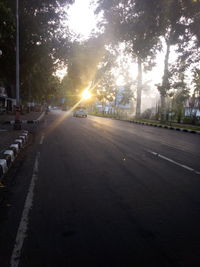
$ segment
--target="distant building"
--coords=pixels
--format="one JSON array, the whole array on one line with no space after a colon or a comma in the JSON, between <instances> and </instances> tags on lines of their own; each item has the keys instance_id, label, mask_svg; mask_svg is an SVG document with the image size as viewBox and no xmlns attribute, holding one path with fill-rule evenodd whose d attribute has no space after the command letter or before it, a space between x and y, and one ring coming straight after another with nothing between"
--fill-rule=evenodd
<instances>
[{"instance_id":1,"label":"distant building","mask_svg":"<svg viewBox=\"0 0 200 267\"><path fill-rule=\"evenodd\" d=\"M6 89L4 87L0 87L0 113L9 111L13 111L13 109L16 104L16 99L8 97L8 95Z\"/></svg>"},{"instance_id":2,"label":"distant building","mask_svg":"<svg viewBox=\"0 0 200 267\"><path fill-rule=\"evenodd\" d=\"M193 116L200 117L200 98L196 97L196 98L191 97L189 98L188 98L184 106L184 115L187 116Z\"/></svg>"},{"instance_id":3,"label":"distant building","mask_svg":"<svg viewBox=\"0 0 200 267\"><path fill-rule=\"evenodd\" d=\"M98 112L101 112L108 113L112 114L119 111L121 112L125 112L127 113L133 110L133 104L131 99L129 102L130 103L126 103L123 98L124 98L124 90L126 90L122 87L119 87L117 91L117 93L114 100L112 101L104 100L106 101L101 101L97 100L95 105ZM124 101L124 105L123 103Z\"/></svg>"},{"instance_id":4,"label":"distant building","mask_svg":"<svg viewBox=\"0 0 200 267\"><path fill-rule=\"evenodd\" d=\"M125 88L121 87L118 88L118 94L117 92L115 103L116 101L116 107L123 110L128 111L131 109L131 101L128 102L130 103L124 103L127 101L124 101L124 94Z\"/></svg>"}]
</instances>

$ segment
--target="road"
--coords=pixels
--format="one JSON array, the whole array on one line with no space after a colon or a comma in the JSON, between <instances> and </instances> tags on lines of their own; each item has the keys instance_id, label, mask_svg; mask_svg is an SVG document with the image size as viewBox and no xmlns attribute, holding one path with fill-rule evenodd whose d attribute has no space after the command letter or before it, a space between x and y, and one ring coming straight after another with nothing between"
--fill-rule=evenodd
<instances>
[{"instance_id":1,"label":"road","mask_svg":"<svg viewBox=\"0 0 200 267\"><path fill-rule=\"evenodd\" d=\"M63 267L90 266L94 267L121 266L152 266L156 267L175 266L182 266L199 267L200 263L200 158L200 136L192 134L145 126L109 119L90 116L86 119L82 118L74 118L66 112L58 111L52 111L46 118L45 122L36 129L32 126L29 145L24 151L11 171L8 179L4 201L0 208L0 267L25 267Z\"/></svg>"}]
</instances>

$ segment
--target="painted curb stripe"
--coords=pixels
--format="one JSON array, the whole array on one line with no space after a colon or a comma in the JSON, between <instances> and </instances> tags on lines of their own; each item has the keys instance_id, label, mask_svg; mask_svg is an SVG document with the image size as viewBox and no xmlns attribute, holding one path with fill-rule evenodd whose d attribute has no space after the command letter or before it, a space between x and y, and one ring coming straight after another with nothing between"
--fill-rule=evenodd
<instances>
[{"instance_id":1,"label":"painted curb stripe","mask_svg":"<svg viewBox=\"0 0 200 267\"><path fill-rule=\"evenodd\" d=\"M19 151L19 145L17 144L13 144L9 147L12 148L16 149L17 154Z\"/></svg>"},{"instance_id":2,"label":"painted curb stripe","mask_svg":"<svg viewBox=\"0 0 200 267\"><path fill-rule=\"evenodd\" d=\"M129 121L136 124L140 124L143 125L156 127L168 129L173 130L185 132L196 134L199 134L200 136L200 131L193 130L191 129L179 128L165 125L153 124L141 122L135 121Z\"/></svg>"},{"instance_id":3,"label":"painted curb stripe","mask_svg":"<svg viewBox=\"0 0 200 267\"><path fill-rule=\"evenodd\" d=\"M10 155L11 159L11 163L12 161L13 163L15 158L13 150L6 150L5 152L4 150L4 155Z\"/></svg>"},{"instance_id":4,"label":"painted curb stripe","mask_svg":"<svg viewBox=\"0 0 200 267\"><path fill-rule=\"evenodd\" d=\"M18 144L20 148L23 146L23 141L20 139L15 139L15 141L14 142Z\"/></svg>"},{"instance_id":5,"label":"painted curb stripe","mask_svg":"<svg viewBox=\"0 0 200 267\"><path fill-rule=\"evenodd\" d=\"M1 151L3 154L4 158L2 159L0 159L0 178L2 179L4 175L8 170L11 166L15 159L15 155L17 155L25 142L28 137L28 131L24 131L23 135L19 136L19 138L15 140L16 144L12 144L10 145L10 149L4 150L6 151Z\"/></svg>"},{"instance_id":6,"label":"painted curb stripe","mask_svg":"<svg viewBox=\"0 0 200 267\"><path fill-rule=\"evenodd\" d=\"M19 136L19 139L22 140L22 141L24 144L26 140L25 136Z\"/></svg>"},{"instance_id":7,"label":"painted curb stripe","mask_svg":"<svg viewBox=\"0 0 200 267\"><path fill-rule=\"evenodd\" d=\"M7 162L5 159L0 159L0 166L2 167L3 173L4 175L6 173L8 169Z\"/></svg>"}]
</instances>

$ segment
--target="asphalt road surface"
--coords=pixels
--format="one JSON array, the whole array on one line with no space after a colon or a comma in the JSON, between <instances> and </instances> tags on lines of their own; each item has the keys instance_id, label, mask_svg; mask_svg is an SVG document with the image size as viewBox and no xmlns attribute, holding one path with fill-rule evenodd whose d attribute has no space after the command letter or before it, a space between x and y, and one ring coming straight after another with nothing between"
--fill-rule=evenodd
<instances>
[{"instance_id":1,"label":"asphalt road surface","mask_svg":"<svg viewBox=\"0 0 200 267\"><path fill-rule=\"evenodd\" d=\"M0 207L0 267L68 267L84 266L101 267L114 266L129 267L152 266L156 267L175 266L200 267L200 136L192 134L145 126L109 119L89 116L88 118L74 118L66 112L53 111L46 116L46 121L37 127L31 126L30 143L20 156L7 178L4 200Z\"/></svg>"}]
</instances>

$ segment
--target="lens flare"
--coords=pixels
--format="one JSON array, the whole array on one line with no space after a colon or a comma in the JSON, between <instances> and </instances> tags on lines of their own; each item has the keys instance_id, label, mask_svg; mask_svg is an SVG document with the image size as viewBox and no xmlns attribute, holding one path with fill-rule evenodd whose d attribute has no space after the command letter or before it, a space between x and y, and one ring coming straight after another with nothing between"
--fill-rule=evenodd
<instances>
[{"instance_id":1,"label":"lens flare","mask_svg":"<svg viewBox=\"0 0 200 267\"><path fill-rule=\"evenodd\" d=\"M83 99L86 100L90 98L92 97L90 96L92 96L90 92L86 89L86 90L83 91L82 96Z\"/></svg>"}]
</instances>

